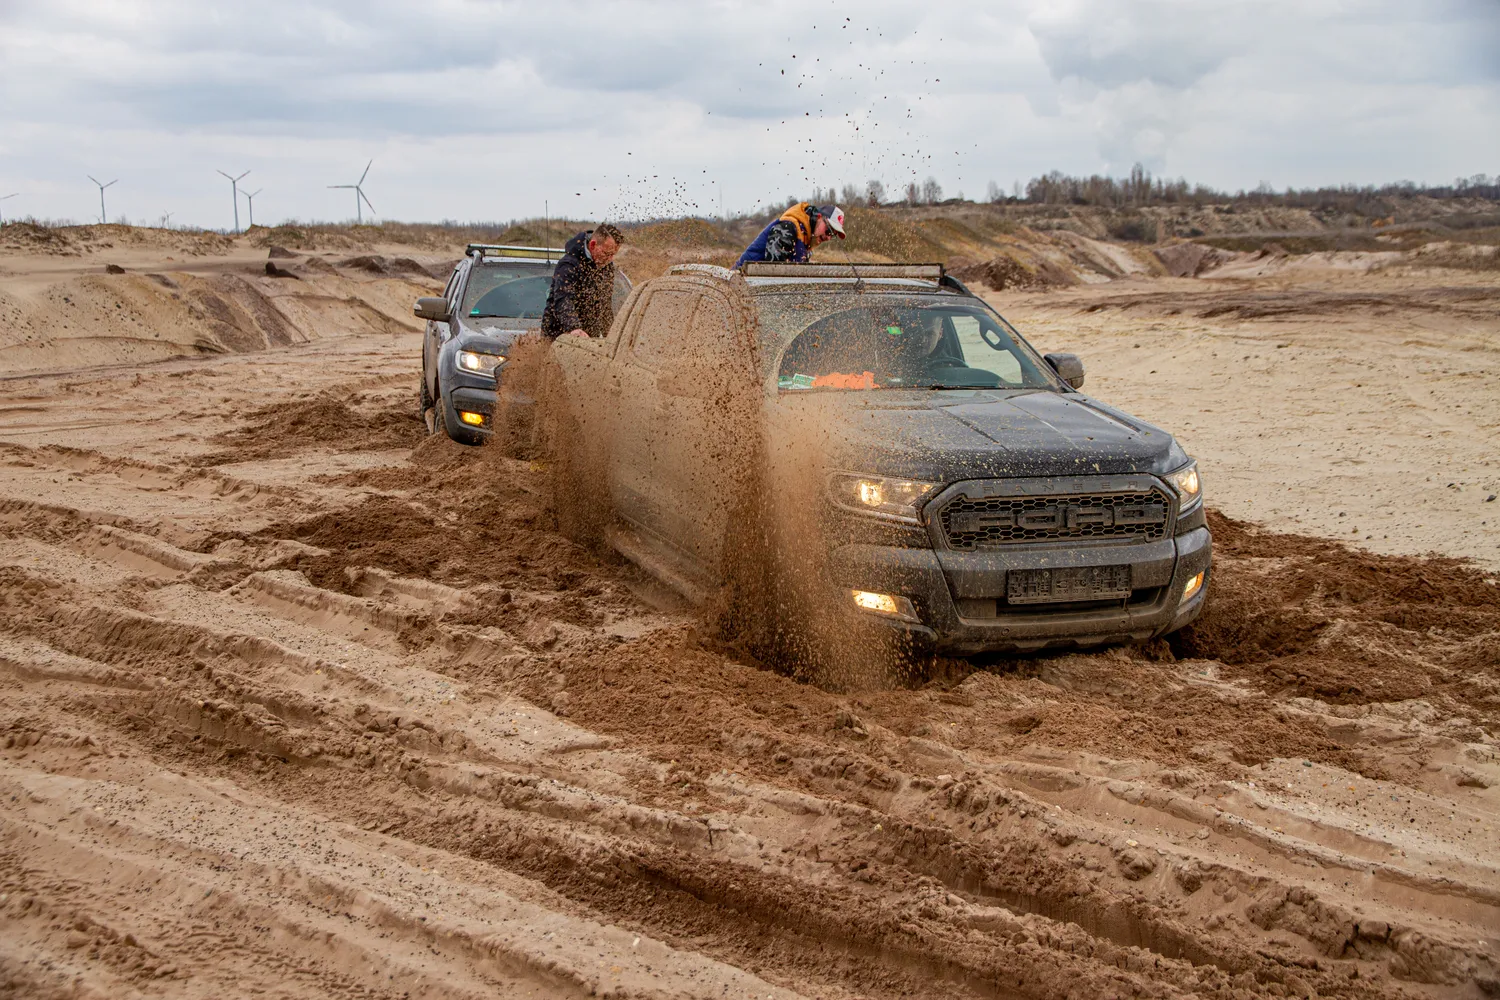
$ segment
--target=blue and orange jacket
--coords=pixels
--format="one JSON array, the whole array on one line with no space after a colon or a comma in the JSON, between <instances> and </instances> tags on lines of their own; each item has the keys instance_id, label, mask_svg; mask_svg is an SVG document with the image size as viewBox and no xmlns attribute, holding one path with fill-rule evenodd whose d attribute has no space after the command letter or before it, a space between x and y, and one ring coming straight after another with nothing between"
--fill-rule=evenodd
<instances>
[{"instance_id":1,"label":"blue and orange jacket","mask_svg":"<svg viewBox=\"0 0 1500 1000\"><path fill-rule=\"evenodd\" d=\"M748 262L783 262L802 263L807 262L812 241L813 224L810 212L811 203L801 202L787 209L778 219L767 226L747 248L735 264L735 269Z\"/></svg>"}]
</instances>

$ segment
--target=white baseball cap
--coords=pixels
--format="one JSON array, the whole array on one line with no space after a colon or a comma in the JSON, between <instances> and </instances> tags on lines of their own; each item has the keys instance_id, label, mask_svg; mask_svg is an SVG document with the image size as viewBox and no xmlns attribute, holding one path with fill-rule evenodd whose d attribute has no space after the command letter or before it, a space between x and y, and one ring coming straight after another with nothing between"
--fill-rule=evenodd
<instances>
[{"instance_id":1,"label":"white baseball cap","mask_svg":"<svg viewBox=\"0 0 1500 1000\"><path fill-rule=\"evenodd\" d=\"M818 212L826 221L828 227L842 239L846 237L844 226L844 211L836 205L828 205L819 207Z\"/></svg>"}]
</instances>

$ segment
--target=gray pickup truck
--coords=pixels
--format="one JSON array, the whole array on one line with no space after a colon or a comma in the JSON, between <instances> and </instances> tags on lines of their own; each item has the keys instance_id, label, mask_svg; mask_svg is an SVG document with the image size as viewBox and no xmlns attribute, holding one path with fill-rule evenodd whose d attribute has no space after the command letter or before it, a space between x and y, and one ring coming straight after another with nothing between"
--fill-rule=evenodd
<instances>
[{"instance_id":1,"label":"gray pickup truck","mask_svg":"<svg viewBox=\"0 0 1500 1000\"><path fill-rule=\"evenodd\" d=\"M516 338L538 329L556 264L563 251L553 248L469 243L463 259L455 265L442 296L423 297L415 303L414 314L425 321L419 406L430 428L460 443L478 445L492 435L494 412L505 368ZM614 296L617 309L632 287L623 274L617 274Z\"/></svg>"},{"instance_id":2,"label":"gray pickup truck","mask_svg":"<svg viewBox=\"0 0 1500 1000\"><path fill-rule=\"evenodd\" d=\"M813 587L862 636L899 635L909 648L960 655L1149 640L1181 628L1203 611L1212 549L1196 464L1169 434L1083 393L1084 367L1074 354L1038 354L1000 314L936 265L749 265L739 271L685 264L636 288L605 339L565 338L555 345L576 440L590 451L576 488L608 500L615 520L609 538L622 553L689 598L708 601L773 532L743 531L749 511L782 508L772 520L804 525L774 543L797 549L797 567L782 579Z\"/></svg>"}]
</instances>

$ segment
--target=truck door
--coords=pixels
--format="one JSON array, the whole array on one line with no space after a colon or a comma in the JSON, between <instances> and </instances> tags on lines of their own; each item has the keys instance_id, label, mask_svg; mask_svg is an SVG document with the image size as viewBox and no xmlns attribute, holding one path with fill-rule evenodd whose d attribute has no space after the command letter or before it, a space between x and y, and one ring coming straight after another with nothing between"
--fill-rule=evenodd
<instances>
[{"instance_id":1,"label":"truck door","mask_svg":"<svg viewBox=\"0 0 1500 1000\"><path fill-rule=\"evenodd\" d=\"M619 405L610 485L616 510L623 519L661 543L672 546L681 534L680 514L672 509L673 501L660 480L660 464L675 446L671 432L661 424L669 418L656 382L665 361L686 334L701 292L689 284L660 280L645 291L645 303L636 307L642 314L616 355L614 370L619 382Z\"/></svg>"},{"instance_id":2,"label":"truck door","mask_svg":"<svg viewBox=\"0 0 1500 1000\"><path fill-rule=\"evenodd\" d=\"M621 373L614 356L626 354L617 347L629 339L644 312L644 296L633 293L623 304L605 338L562 337L554 342L553 348L564 382L567 412L578 432L577 440L565 442L565 446L583 449L577 466L601 477L612 478L612 458L621 435L620 404ZM598 503L610 503L613 481L600 484Z\"/></svg>"},{"instance_id":3,"label":"truck door","mask_svg":"<svg viewBox=\"0 0 1500 1000\"><path fill-rule=\"evenodd\" d=\"M711 586L723 579L719 566L730 517L744 513L759 431L760 384L745 335L736 326L727 296L719 288L708 288L700 295L687 336L680 339L656 380L658 422L663 444L654 451L654 485L667 507L673 542L692 563L692 573Z\"/></svg>"}]
</instances>

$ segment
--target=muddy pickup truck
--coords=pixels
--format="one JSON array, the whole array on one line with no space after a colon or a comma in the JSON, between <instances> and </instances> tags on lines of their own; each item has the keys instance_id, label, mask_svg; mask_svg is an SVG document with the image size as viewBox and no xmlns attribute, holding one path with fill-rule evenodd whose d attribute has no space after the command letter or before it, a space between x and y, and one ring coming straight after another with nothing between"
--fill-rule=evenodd
<instances>
[{"instance_id":1,"label":"muddy pickup truck","mask_svg":"<svg viewBox=\"0 0 1500 1000\"><path fill-rule=\"evenodd\" d=\"M894 635L908 651L970 654L1149 640L1180 628L1201 614L1210 570L1211 548L1197 466L1170 434L1084 394L1084 366L1074 354L1038 354L1002 316L937 265L750 265L737 272L707 265L681 265L635 289L605 339L565 338L555 345L575 450L575 488L613 510L607 537L623 554L689 598L707 602L744 579L746 564L766 565L755 615L778 619L810 602L826 608L841 627L830 641L847 647Z\"/></svg>"},{"instance_id":2,"label":"muddy pickup truck","mask_svg":"<svg viewBox=\"0 0 1500 1000\"><path fill-rule=\"evenodd\" d=\"M561 249L476 243L467 245L464 258L455 265L442 295L419 298L414 306L414 316L425 321L419 408L431 431L445 434L459 443L477 445L491 437L498 393L503 391L503 375L517 338L537 331ZM614 296L617 309L629 292L631 283L621 274L616 279Z\"/></svg>"}]
</instances>

